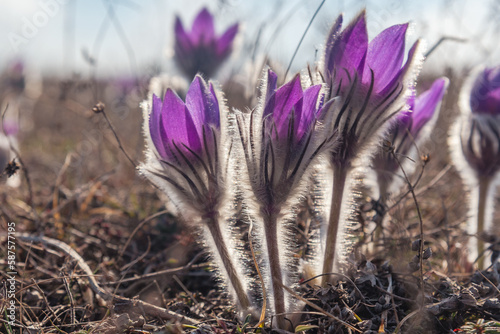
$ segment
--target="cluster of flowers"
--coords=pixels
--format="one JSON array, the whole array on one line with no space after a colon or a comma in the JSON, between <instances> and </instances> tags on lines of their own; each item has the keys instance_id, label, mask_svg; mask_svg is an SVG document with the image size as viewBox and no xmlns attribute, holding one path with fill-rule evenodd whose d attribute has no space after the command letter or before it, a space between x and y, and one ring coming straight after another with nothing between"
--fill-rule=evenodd
<instances>
[{"instance_id":1,"label":"cluster of flowers","mask_svg":"<svg viewBox=\"0 0 500 334\"><path fill-rule=\"evenodd\" d=\"M318 205L321 236L315 246L314 274L323 274L321 285L331 282L332 276L327 274L337 271L348 251L346 232L353 202L349 199L355 168L372 165L377 176L380 198L384 199L401 185L400 164L410 173L413 164L397 160L398 156L415 157L417 144L426 138L437 117L448 82L446 78L437 79L428 90L416 97L414 85L422 60L418 41L405 53L405 40L408 24L389 27L369 42L364 11L342 30L342 15L337 19L327 37L322 59L315 72L304 77L298 74L280 87L278 75L267 67L262 74L259 103L245 111L230 109L217 85L197 73L210 77L230 53L239 26L235 24L219 37L214 34L213 17L204 9L196 18L191 32L187 32L178 18L175 25L176 40L175 49L178 64L185 74L194 78L183 101L172 89L167 89L162 101L156 94L143 104L148 157L139 169L170 198L185 221L200 230L200 240L210 250L220 276L243 316L250 313L258 317L255 310L262 307L275 315L277 328L287 329L286 315L301 307L285 289L295 284L300 269L293 253L293 208L309 190L312 176L318 179L324 198L332 202ZM479 198L484 195L491 200L493 185L500 163L500 124L499 113L500 71L485 70L472 85L472 94L453 136L460 139L455 152L464 161L464 173L473 174L472 186L478 185ZM260 293L252 292L255 283L249 276L249 255L244 252L234 227L234 208L241 202L245 212L243 219L251 225L250 237L260 251L253 253L264 283ZM478 226L482 228L491 225L487 217L491 211L478 215ZM391 142L392 150L381 150L380 143L384 138Z\"/></svg>"}]
</instances>

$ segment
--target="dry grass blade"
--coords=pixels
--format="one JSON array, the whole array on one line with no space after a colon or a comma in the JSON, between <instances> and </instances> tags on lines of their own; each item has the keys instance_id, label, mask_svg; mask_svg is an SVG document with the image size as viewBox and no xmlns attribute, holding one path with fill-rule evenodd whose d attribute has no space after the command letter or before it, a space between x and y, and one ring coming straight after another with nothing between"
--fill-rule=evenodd
<instances>
[{"instance_id":1,"label":"dry grass blade","mask_svg":"<svg viewBox=\"0 0 500 334\"><path fill-rule=\"evenodd\" d=\"M119 256L122 257L129 244L133 238L136 233L142 228L144 224L150 221L155 218L167 213L168 213L168 210L164 210L159 212L158 212L141 221L135 228L127 240L123 247L119 253Z\"/></svg>"},{"instance_id":2,"label":"dry grass blade","mask_svg":"<svg viewBox=\"0 0 500 334\"><path fill-rule=\"evenodd\" d=\"M308 282L316 279L317 278L327 275L334 275L339 276L345 279L351 283L351 284L365 304L371 307L375 307L374 306L367 302L363 294L359 289L353 280L346 275L341 273L327 273L323 274L320 274L301 282L301 285L308 283Z\"/></svg>"},{"instance_id":3,"label":"dry grass blade","mask_svg":"<svg viewBox=\"0 0 500 334\"><path fill-rule=\"evenodd\" d=\"M127 278L119 281L106 283L109 285L127 283L131 282L151 280L163 276L178 274L186 271L191 268L196 269L209 267L212 264L208 263L203 263L195 265L193 263L197 261L201 256L205 254L205 252L200 252L187 264L184 266L176 268L168 269L147 274L136 277Z\"/></svg>"},{"instance_id":4,"label":"dry grass blade","mask_svg":"<svg viewBox=\"0 0 500 334\"><path fill-rule=\"evenodd\" d=\"M328 312L324 310L320 307L311 302L299 295L294 292L293 290L286 286L282 285L285 290L293 296L299 300L303 302L312 308L318 311L332 319L340 323L350 329L356 332L361 333L363 332L346 322L342 320Z\"/></svg>"},{"instance_id":5,"label":"dry grass blade","mask_svg":"<svg viewBox=\"0 0 500 334\"><path fill-rule=\"evenodd\" d=\"M324 4L326 0L323 0L319 5L308 24L298 44L290 61L284 76L285 79L291 67L297 53L304 39L314 20Z\"/></svg>"},{"instance_id":6,"label":"dry grass blade","mask_svg":"<svg viewBox=\"0 0 500 334\"><path fill-rule=\"evenodd\" d=\"M129 155L123 146L119 137L114 127L108 117L104 109L103 108L102 113L112 132L118 144L119 148L123 153L129 161L134 167L135 168L137 168L137 165Z\"/></svg>"},{"instance_id":7,"label":"dry grass blade","mask_svg":"<svg viewBox=\"0 0 500 334\"><path fill-rule=\"evenodd\" d=\"M173 275L174 280L176 281L183 290L190 298L195 304L200 305L194 296L187 288L179 279L176 275Z\"/></svg>"},{"instance_id":8,"label":"dry grass blade","mask_svg":"<svg viewBox=\"0 0 500 334\"><path fill-rule=\"evenodd\" d=\"M133 266L137 263L141 261L149 254L151 247L151 241L149 237L148 238L148 245L146 251L140 256L134 260L121 267L120 270L122 272L127 270Z\"/></svg>"},{"instance_id":9,"label":"dry grass blade","mask_svg":"<svg viewBox=\"0 0 500 334\"><path fill-rule=\"evenodd\" d=\"M401 163L393 149L392 148L391 153L393 157L398 164L404 176L406 182L409 188L409 190L412 195L413 200L416 208L419 220L420 232L419 258L420 275L421 303L421 307L422 309L425 305L424 277L423 268L423 261L424 241L424 237L423 220L422 215L418 201L412 184ZM425 166L426 161L423 161Z\"/></svg>"},{"instance_id":10,"label":"dry grass blade","mask_svg":"<svg viewBox=\"0 0 500 334\"><path fill-rule=\"evenodd\" d=\"M429 182L423 187L419 188L415 193L417 197L418 196L424 193L434 186L446 173L448 173L452 167L452 165L448 164Z\"/></svg>"},{"instance_id":11,"label":"dry grass blade","mask_svg":"<svg viewBox=\"0 0 500 334\"><path fill-rule=\"evenodd\" d=\"M398 324L396 328L395 333L399 333L404 323L411 318L420 312L420 310L415 310L403 318Z\"/></svg>"}]
</instances>

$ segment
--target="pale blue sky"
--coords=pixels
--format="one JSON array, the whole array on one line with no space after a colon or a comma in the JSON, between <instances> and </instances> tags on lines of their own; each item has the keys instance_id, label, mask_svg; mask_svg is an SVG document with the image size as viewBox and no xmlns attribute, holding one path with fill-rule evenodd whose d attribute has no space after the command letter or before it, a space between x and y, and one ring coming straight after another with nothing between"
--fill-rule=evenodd
<instances>
[{"instance_id":1,"label":"pale blue sky","mask_svg":"<svg viewBox=\"0 0 500 334\"><path fill-rule=\"evenodd\" d=\"M57 74L72 72L89 73L90 69L82 54L86 53L97 59L97 73L109 75L128 74L132 71L131 61L137 64L135 68L139 71L148 64L159 63L164 70L171 70L171 63L168 58L172 44L172 33L175 14L179 14L186 25L190 25L194 16L205 5L216 15L216 30L220 33L230 24L236 21L244 22L240 42L253 40L262 27L262 46L266 45L275 30L279 27L277 35L269 47L271 57L287 65L294 50L311 17L321 1L317 0L271 1L225 0L213 1L191 0L178 1L166 0L0 0L0 37L2 48L0 55L0 66L17 56L24 58L30 67ZM500 60L498 46L499 38L500 6L491 4L499 2L492 0L466 0L402 1L392 0L371 1L327 0L305 39L294 63L293 70L298 70L315 61L315 49L320 48L330 25L340 12L345 12L346 22L366 6L370 39L385 28L393 24L411 21L413 30L408 42L412 42L418 37L424 37L431 45L444 35L470 39L468 43L446 43L429 59L428 70L440 71L446 66L461 68L483 62L494 64ZM111 5L128 44L124 45L116 26L108 16Z\"/></svg>"}]
</instances>

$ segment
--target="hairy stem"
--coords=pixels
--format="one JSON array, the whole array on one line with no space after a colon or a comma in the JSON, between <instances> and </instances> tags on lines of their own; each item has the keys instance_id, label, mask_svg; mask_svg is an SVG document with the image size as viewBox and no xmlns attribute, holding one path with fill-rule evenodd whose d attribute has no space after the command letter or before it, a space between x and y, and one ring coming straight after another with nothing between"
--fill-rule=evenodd
<instances>
[{"instance_id":1,"label":"hairy stem","mask_svg":"<svg viewBox=\"0 0 500 334\"><path fill-rule=\"evenodd\" d=\"M485 250L485 244L482 238L482 232L484 232L486 221L489 217L486 217L486 213L488 202L488 196L489 188L491 183L490 178L484 177L479 179L478 190L477 217L477 253L479 257L478 262L478 267L480 270L484 269L485 262L483 254Z\"/></svg>"},{"instance_id":2,"label":"hairy stem","mask_svg":"<svg viewBox=\"0 0 500 334\"><path fill-rule=\"evenodd\" d=\"M377 244L381 241L383 234L383 225L385 217L386 212L385 211L388 196L387 193L387 185L384 181L380 180L378 181L379 189L379 198L377 202L377 215L380 215L379 222L377 222L377 225L375 229L375 233L374 237ZM379 212L379 207L383 207L384 212Z\"/></svg>"},{"instance_id":3,"label":"hairy stem","mask_svg":"<svg viewBox=\"0 0 500 334\"><path fill-rule=\"evenodd\" d=\"M238 273L233 263L233 261L230 255L220 227L220 222L215 217L211 217L206 220L206 224L210 232L225 270L227 274L227 279L234 290L240 307L244 311L248 310L251 305L247 294L240 279L241 273Z\"/></svg>"},{"instance_id":4,"label":"hairy stem","mask_svg":"<svg viewBox=\"0 0 500 334\"><path fill-rule=\"evenodd\" d=\"M348 172L348 168L341 166L337 166L333 168L333 189L329 222L328 222L324 256L322 274L333 272L336 259L335 257L338 247L337 243L341 214L341 206L342 208L344 190ZM322 285L324 286L328 283L333 281L333 276L329 275L322 276Z\"/></svg>"},{"instance_id":5,"label":"hairy stem","mask_svg":"<svg viewBox=\"0 0 500 334\"><path fill-rule=\"evenodd\" d=\"M277 218L276 214L270 213L272 214L264 214L264 227L266 242L268 261L270 269L274 311L276 315L277 326L281 329L286 329L286 325L284 316L285 310L285 300L283 286L283 278L280 263L280 255L278 243Z\"/></svg>"}]
</instances>

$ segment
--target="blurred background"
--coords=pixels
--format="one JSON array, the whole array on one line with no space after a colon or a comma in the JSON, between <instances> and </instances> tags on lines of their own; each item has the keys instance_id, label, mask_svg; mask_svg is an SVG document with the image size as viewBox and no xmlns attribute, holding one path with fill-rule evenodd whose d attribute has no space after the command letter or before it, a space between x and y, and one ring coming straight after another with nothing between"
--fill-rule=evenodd
<instances>
[{"instance_id":1,"label":"blurred background","mask_svg":"<svg viewBox=\"0 0 500 334\"><path fill-rule=\"evenodd\" d=\"M175 15L179 15L188 27L202 6L206 6L216 16L216 30L219 34L229 25L238 21L243 24L238 51L233 57L239 57L246 48L258 41L261 46L260 51L269 53L270 57L284 64L288 63L303 33L321 2L317 0L298 1L270 0L249 1L239 0L200 1L196 0L179 1L165 0L26 0L20 1L0 0L0 37L3 46L0 55L0 68L21 58L29 68L51 76L66 76L74 74L106 76L113 75L139 75L152 66L165 71L174 70L169 59L173 53L173 27ZM297 71L314 62L330 25L339 13L343 12L347 22L363 8L367 8L368 27L371 38L390 25L405 22L413 22L411 39L423 37L430 47L444 36L465 39L466 43L447 42L440 47L430 59L424 70L443 71L445 67L461 69L483 62L494 62L499 56L500 1L494 0L475 1L467 0L382 1L356 0L326 0L305 38L291 69Z\"/></svg>"}]
</instances>

